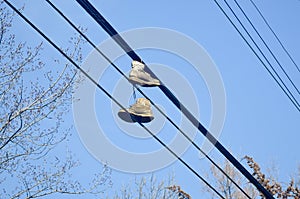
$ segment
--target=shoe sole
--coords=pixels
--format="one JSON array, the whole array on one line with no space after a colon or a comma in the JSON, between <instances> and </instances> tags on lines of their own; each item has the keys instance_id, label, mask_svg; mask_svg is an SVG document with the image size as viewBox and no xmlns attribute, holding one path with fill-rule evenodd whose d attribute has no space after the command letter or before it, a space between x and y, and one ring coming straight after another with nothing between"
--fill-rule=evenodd
<instances>
[{"instance_id":1,"label":"shoe sole","mask_svg":"<svg viewBox=\"0 0 300 199\"><path fill-rule=\"evenodd\" d=\"M141 85L143 87L151 87L160 86L160 83L151 83L140 79L135 77L129 77L129 80L131 83Z\"/></svg>"},{"instance_id":2,"label":"shoe sole","mask_svg":"<svg viewBox=\"0 0 300 199\"><path fill-rule=\"evenodd\" d=\"M132 114L123 110L121 110L118 112L118 116L123 120L127 122L132 123L138 122L141 123L147 123L151 122L154 118L153 116L137 115Z\"/></svg>"}]
</instances>

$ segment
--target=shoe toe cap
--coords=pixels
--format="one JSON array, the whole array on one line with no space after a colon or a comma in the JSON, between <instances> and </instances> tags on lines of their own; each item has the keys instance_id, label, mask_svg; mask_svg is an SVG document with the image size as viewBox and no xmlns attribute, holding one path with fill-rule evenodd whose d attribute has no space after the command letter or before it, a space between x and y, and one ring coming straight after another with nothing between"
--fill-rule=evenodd
<instances>
[{"instance_id":1,"label":"shoe toe cap","mask_svg":"<svg viewBox=\"0 0 300 199\"><path fill-rule=\"evenodd\" d=\"M133 119L135 118L132 118L131 114L123 110L121 110L118 112L118 116L123 120L130 123L134 123L137 122Z\"/></svg>"}]
</instances>

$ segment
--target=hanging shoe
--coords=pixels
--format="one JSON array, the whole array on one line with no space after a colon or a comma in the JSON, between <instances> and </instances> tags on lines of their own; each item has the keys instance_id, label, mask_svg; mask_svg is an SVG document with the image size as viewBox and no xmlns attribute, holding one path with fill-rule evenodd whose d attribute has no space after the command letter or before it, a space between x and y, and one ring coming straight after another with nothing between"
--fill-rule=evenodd
<instances>
[{"instance_id":1,"label":"hanging shoe","mask_svg":"<svg viewBox=\"0 0 300 199\"><path fill-rule=\"evenodd\" d=\"M132 123L136 122L147 123L153 120L154 119L151 107L150 101L144 98L138 98L135 104L129 107L131 108L126 109L128 112L122 109L118 112L118 116L123 120L127 122L131 122Z\"/></svg>"},{"instance_id":2,"label":"hanging shoe","mask_svg":"<svg viewBox=\"0 0 300 199\"><path fill-rule=\"evenodd\" d=\"M143 63L133 60L131 66L132 64L132 68L129 75L129 80L131 83L140 85L144 87L151 87L158 86L160 85L160 81L157 79L152 77L149 73L145 72L145 66Z\"/></svg>"}]
</instances>

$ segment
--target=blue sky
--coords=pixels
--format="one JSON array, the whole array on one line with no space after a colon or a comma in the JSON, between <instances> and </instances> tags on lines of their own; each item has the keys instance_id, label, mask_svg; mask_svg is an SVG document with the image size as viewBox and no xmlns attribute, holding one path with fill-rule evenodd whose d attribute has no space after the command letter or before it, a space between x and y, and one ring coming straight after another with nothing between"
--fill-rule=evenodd
<instances>
[{"instance_id":1,"label":"blue sky","mask_svg":"<svg viewBox=\"0 0 300 199\"><path fill-rule=\"evenodd\" d=\"M224 126L219 139L221 143L239 159L245 155L251 156L265 169L273 162L278 166L279 180L287 182L290 176L294 174L300 162L298 145L300 117L298 112L231 25L214 3L213 1L192 1L188 2L172 1L156 1L134 2L111 0L113 1L90 1L119 32L139 28L154 27L170 29L187 36L203 47L216 65L224 84L226 95L226 116ZM300 30L298 25L300 2L296 0L284 1L277 1L265 0L256 3L297 63L299 63ZM193 68L187 61L173 54L153 49L145 49L138 52L147 63L154 63L161 64L170 68L181 74L194 90L199 106L201 122L208 128L211 118L211 111L210 96L202 78L194 73ZM102 124L105 134L116 146L135 153L145 153L160 149L160 145L150 138L144 139L128 136L117 127L114 117L115 112L111 111L111 102L98 90L95 95L95 108L98 121ZM54 12L46 2L21 1L10 1L19 7L25 3L24 14L62 47L67 45L68 38L74 35L74 31ZM56 1L52 2L59 7L73 22L87 29L87 35L95 44L99 44L110 37L93 21L75 1ZM300 84L299 73L288 59L249 1L244 1L240 3L293 80L298 87ZM166 177L174 171L176 182L195 199L201 192L202 183L183 166L178 161L164 168L159 170L153 174ZM75 130L68 147L82 163L79 176L84 178L99 169L99 162L87 150ZM179 113L161 93L159 89L152 88L144 90L154 101L161 105L174 120L179 122L181 117ZM25 40L34 45L43 39L20 19L16 19L14 30L19 40ZM191 147L182 157L189 162L200 174L204 174L208 167L207 160L199 159L196 150ZM109 67L105 72L100 82L108 90L112 93L120 78L119 74ZM130 179L134 179L135 174L120 172L114 169L113 173L114 189L120 189L121 185ZM177 132L167 122L158 135L167 142L171 141ZM130 69L131 60L125 55L115 60L118 66L127 74ZM50 60L60 56L52 47L45 43L45 53L43 57ZM223 156L215 150L210 154L219 162L223 162ZM86 44L83 48L83 55L86 59L93 49ZM198 135L195 140L201 144L203 140L202 135ZM72 112L70 112L70 122L74 122ZM178 95L185 96L185 91L179 91ZM272 60L275 67L279 70L276 63ZM166 85L172 88L177 85ZM299 95L294 92L296 97L300 99ZM134 103L132 98L129 103ZM271 57L267 52L266 56ZM233 5L232 1L228 2Z\"/></svg>"}]
</instances>

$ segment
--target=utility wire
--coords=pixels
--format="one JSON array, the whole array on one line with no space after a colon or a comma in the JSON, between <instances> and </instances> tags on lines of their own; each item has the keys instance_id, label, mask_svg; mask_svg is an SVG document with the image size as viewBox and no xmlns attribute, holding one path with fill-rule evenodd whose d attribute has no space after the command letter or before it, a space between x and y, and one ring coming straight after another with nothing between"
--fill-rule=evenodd
<instances>
[{"instance_id":1,"label":"utility wire","mask_svg":"<svg viewBox=\"0 0 300 199\"><path fill-rule=\"evenodd\" d=\"M128 114L130 114L129 113L126 108L122 105L110 94L95 80L84 70L71 58L62 50L48 37L38 28L28 19L17 9L9 2L6 0L3 1L13 10L28 24L36 31L50 44L61 54L70 62L81 72L94 84L102 91L115 103ZM185 166L194 174L201 180L219 196L220 198L225 199L222 195L199 174L181 158L173 151L162 141L146 127L143 123L139 122L138 122L141 127L143 128L153 137L164 147L173 155Z\"/></svg>"},{"instance_id":2,"label":"utility wire","mask_svg":"<svg viewBox=\"0 0 300 199\"><path fill-rule=\"evenodd\" d=\"M286 90L289 94L289 96L287 96L291 99L292 98L296 104L298 109L300 108L300 105L292 93L288 88L279 75L270 62L259 47L257 43L255 41L251 35L247 30L241 21L237 16L233 9L231 7L227 2L226 0L223 0L234 16L239 23L242 27L245 32L246 32L248 36L254 44L264 58L267 62L269 66L270 66L272 70L280 81ZM295 86L296 90L298 90L297 87L296 88ZM282 70L284 70L283 67ZM251 21L250 23L252 24ZM254 29L256 30L255 27ZM263 40L261 37L260 38ZM264 40L263 42L265 43ZM276 57L275 59L277 60ZM281 66L280 63L279 65ZM294 85L293 82L292 84ZM257 34L259 34L258 32ZM272 77L274 77L273 75Z\"/></svg>"},{"instance_id":3,"label":"utility wire","mask_svg":"<svg viewBox=\"0 0 300 199\"><path fill-rule=\"evenodd\" d=\"M189 120L216 148L251 182L267 199L274 199L274 197L254 178L247 170L228 150L208 131L188 110L175 96L161 81L161 85L159 87L161 90L173 103ZM107 21L87 0L76 0L82 7L101 27L118 43L133 60L142 60L129 46L130 52L126 51L128 45L125 41L117 32ZM146 66L149 73L154 77L158 79L156 75Z\"/></svg>"},{"instance_id":4,"label":"utility wire","mask_svg":"<svg viewBox=\"0 0 300 199\"><path fill-rule=\"evenodd\" d=\"M285 47L275 32L269 24L265 17L263 15L259 8L257 7L253 0L250 0L250 1L257 11L267 26L273 34L280 45L285 52L288 56L291 61L292 61L296 68L297 68L298 72L300 72L299 66L298 66L294 60L291 55Z\"/></svg>"},{"instance_id":5,"label":"utility wire","mask_svg":"<svg viewBox=\"0 0 300 199\"><path fill-rule=\"evenodd\" d=\"M114 67L122 76L126 78L126 80L134 86L145 98L149 100L152 105L173 125L177 130L179 130L182 135L199 151L218 169L239 189L242 193L250 199L252 198L233 180L217 163L216 163L187 135L181 128L177 125L150 99L146 95L140 88L130 82L128 77L119 69L119 67L114 64L95 44L81 31L65 16L50 0L46 0L46 1L63 19L67 21L70 26L74 29L94 48L106 59L108 63Z\"/></svg>"},{"instance_id":6,"label":"utility wire","mask_svg":"<svg viewBox=\"0 0 300 199\"><path fill-rule=\"evenodd\" d=\"M243 9L237 1L238 0L234 0L235 3L241 11L247 20L250 24L253 29L254 29L256 33L259 37L272 56L283 72L293 86L297 92L299 95L300 93L298 89L292 80L283 67L272 51L269 47L265 41L262 37L261 35L255 27L254 25L249 18Z\"/></svg>"},{"instance_id":7,"label":"utility wire","mask_svg":"<svg viewBox=\"0 0 300 199\"><path fill-rule=\"evenodd\" d=\"M242 26L252 41L256 46L271 68L279 79L283 84L283 87L281 84L278 80L270 70L259 55L258 54L240 31L230 18L225 11L221 6L216 0L214 0L214 1L218 7L226 17L246 43L265 68L274 80L285 94L293 104L298 111L300 112L300 105L283 82L282 80L275 70L271 64L266 58L258 46L249 33L242 24L236 15L235 16ZM227 0L224 0L224 1L229 8L231 8L230 7L226 1ZM290 95L291 93L291 97Z\"/></svg>"}]
</instances>

